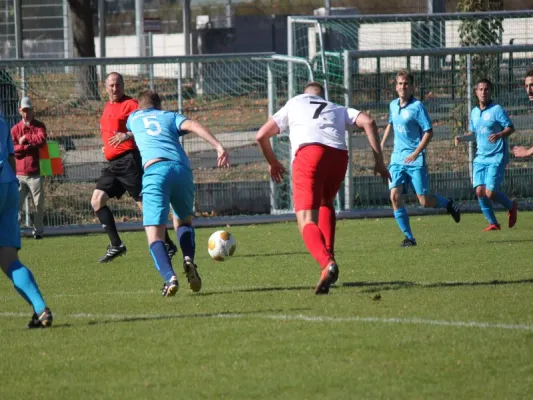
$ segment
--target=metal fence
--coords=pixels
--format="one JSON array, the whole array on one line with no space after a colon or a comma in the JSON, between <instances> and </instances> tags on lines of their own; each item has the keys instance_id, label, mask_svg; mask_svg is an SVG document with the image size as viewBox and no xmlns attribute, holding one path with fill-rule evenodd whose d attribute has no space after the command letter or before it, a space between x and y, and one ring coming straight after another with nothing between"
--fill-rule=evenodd
<instances>
[{"instance_id":1,"label":"metal fence","mask_svg":"<svg viewBox=\"0 0 533 400\"><path fill-rule=\"evenodd\" d=\"M344 51L343 56L344 65L343 70L344 104L370 112L376 120L379 126L384 127L388 121L388 103L396 97L394 86L395 75L398 70L407 68L415 75L416 96L424 102L433 121L434 138L428 148L428 159L432 189L441 194L462 201L474 200L471 166L475 152L474 143L456 148L453 143L453 136L467 133L470 111L477 102L473 93L473 87L479 78L486 77L494 82L493 99L506 109L514 123L516 131L510 138L511 145L533 145L530 111L531 107L524 88L524 73L531 68L533 60L533 45L514 46L375 51ZM371 176L372 157L365 138L359 135L351 136L350 168L343 193L344 209L389 205L388 191L381 181ZM527 160L512 158L507 168L503 190L523 202L529 202L533 194L531 179L533 172ZM390 156L392 145L385 147L386 158Z\"/></svg>"},{"instance_id":2,"label":"metal fence","mask_svg":"<svg viewBox=\"0 0 533 400\"><path fill-rule=\"evenodd\" d=\"M17 106L20 96L27 95L32 98L38 119L46 123L49 140L58 140L65 169L65 175L45 179L46 207L45 225L50 226L96 223L89 201L101 169L105 164L99 130L99 119L107 97L102 81L105 72L117 71L124 75L127 93L135 97L140 90L152 88L161 94L164 109L177 110L209 127L230 151L232 169L216 169L216 158L211 148L197 137L185 136L183 144L191 160L197 187L195 208L198 216L258 214L267 214L278 205L278 197L288 196L271 186L266 165L256 145L255 136L258 129L286 98L289 59L294 63L292 70L298 83L314 79L309 63L304 60L264 53L210 56L132 58L49 60L6 60L0 72L0 95L2 109L12 124L18 121ZM138 220L140 215L133 201L127 196L113 204L118 221ZM194 79L186 79L184 73L187 68L193 71Z\"/></svg>"}]
</instances>

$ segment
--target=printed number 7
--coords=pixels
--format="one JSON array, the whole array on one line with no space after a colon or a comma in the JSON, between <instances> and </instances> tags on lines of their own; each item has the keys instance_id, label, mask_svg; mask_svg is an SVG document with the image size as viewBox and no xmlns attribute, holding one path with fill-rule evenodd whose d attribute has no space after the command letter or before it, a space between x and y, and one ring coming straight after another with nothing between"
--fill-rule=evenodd
<instances>
[{"instance_id":1,"label":"printed number 7","mask_svg":"<svg viewBox=\"0 0 533 400\"><path fill-rule=\"evenodd\" d=\"M315 104L319 105L315 112L313 116L313 119L317 119L322 111L327 105L327 103L326 102L314 101L310 101L310 104Z\"/></svg>"}]
</instances>

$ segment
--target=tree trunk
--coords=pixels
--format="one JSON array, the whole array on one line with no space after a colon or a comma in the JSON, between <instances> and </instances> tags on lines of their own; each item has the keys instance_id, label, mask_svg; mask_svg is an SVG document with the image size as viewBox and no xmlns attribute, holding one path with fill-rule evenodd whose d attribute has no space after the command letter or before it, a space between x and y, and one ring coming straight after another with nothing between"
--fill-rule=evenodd
<instances>
[{"instance_id":1,"label":"tree trunk","mask_svg":"<svg viewBox=\"0 0 533 400\"><path fill-rule=\"evenodd\" d=\"M91 0L67 0L70 7L74 49L74 57L95 57L93 17L91 7ZM81 99L95 100L99 100L100 96L98 88L98 79L96 69L96 65L84 65L82 66L76 66L75 70L76 76L76 96Z\"/></svg>"}]
</instances>

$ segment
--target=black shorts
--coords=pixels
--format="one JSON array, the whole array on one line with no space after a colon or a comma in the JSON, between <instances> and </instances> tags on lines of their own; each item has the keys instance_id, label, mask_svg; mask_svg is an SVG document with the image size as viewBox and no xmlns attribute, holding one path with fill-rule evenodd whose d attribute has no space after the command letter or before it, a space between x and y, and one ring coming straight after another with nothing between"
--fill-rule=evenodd
<instances>
[{"instance_id":1,"label":"black shorts","mask_svg":"<svg viewBox=\"0 0 533 400\"><path fill-rule=\"evenodd\" d=\"M142 177L143 173L141 157L139 151L129 151L110 161L108 166L103 169L101 175L96 184L96 189L104 191L110 198L114 197L118 199L126 192L136 201L141 201L142 183Z\"/></svg>"}]
</instances>

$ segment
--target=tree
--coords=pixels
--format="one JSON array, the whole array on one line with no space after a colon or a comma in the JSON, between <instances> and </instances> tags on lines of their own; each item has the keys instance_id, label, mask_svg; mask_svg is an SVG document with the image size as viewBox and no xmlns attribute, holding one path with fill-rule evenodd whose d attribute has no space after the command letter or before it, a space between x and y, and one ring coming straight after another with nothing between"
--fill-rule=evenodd
<instances>
[{"instance_id":1,"label":"tree","mask_svg":"<svg viewBox=\"0 0 533 400\"><path fill-rule=\"evenodd\" d=\"M71 13L71 23L73 36L74 52L74 57L95 57L93 14L91 7L91 0L68 0ZM84 65L75 67L76 75L76 97L93 100L100 99L100 95L98 89L98 81L96 65Z\"/></svg>"}]
</instances>

